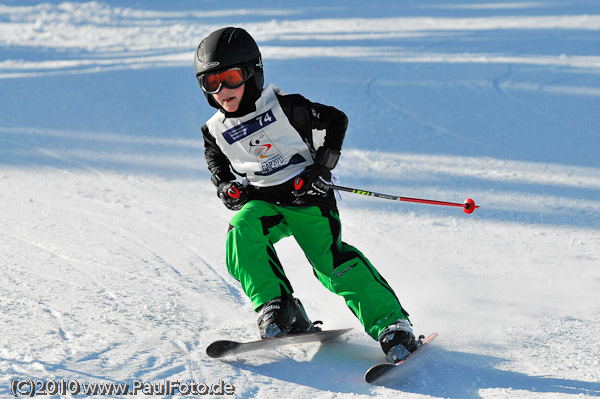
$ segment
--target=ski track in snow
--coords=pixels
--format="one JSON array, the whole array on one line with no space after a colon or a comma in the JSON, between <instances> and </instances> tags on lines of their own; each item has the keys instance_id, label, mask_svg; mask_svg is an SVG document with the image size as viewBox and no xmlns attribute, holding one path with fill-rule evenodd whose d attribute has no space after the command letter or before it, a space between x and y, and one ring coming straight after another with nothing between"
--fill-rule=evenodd
<instances>
[{"instance_id":1,"label":"ski track in snow","mask_svg":"<svg viewBox=\"0 0 600 399\"><path fill-rule=\"evenodd\" d=\"M235 385L235 397L360 398L559 398L600 396L600 273L600 163L597 156L600 59L597 52L600 10L595 2L431 2L409 4L372 3L335 5L309 2L301 9L280 1L260 9L235 0L227 5L187 2L167 6L156 2L53 2L0 2L0 367L0 397L9 397L12 378L80 380L87 382L227 381ZM224 259L226 227L231 216L216 197L204 164L200 126L211 114L191 74L193 48L203 36L224 25L244 25L261 45L269 79L289 92L301 92L312 100L334 105L350 115L350 126L339 167L340 184L385 193L458 202L471 196L481 208L469 216L459 209L394 202L344 193L339 205L346 241L360 248L396 290L418 333L440 332L433 346L382 387L364 384L362 374L383 357L377 343L368 338L341 300L321 287L291 237L275 246L288 275L313 320L324 320L327 328L354 327L342 340L216 360L205 356L207 343L223 337L245 340L256 339L255 314L237 282L227 272Z\"/></svg>"}]
</instances>

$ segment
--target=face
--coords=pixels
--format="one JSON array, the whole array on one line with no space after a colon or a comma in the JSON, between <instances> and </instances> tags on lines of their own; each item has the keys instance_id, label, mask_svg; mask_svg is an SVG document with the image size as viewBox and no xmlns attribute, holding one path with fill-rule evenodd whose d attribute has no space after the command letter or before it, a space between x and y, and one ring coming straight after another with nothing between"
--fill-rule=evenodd
<instances>
[{"instance_id":1,"label":"face","mask_svg":"<svg viewBox=\"0 0 600 399\"><path fill-rule=\"evenodd\" d=\"M239 87L235 89L230 89L224 86L222 88L218 93L212 94L215 100L225 111L230 112L234 112L238 110L241 101L244 93L245 83Z\"/></svg>"}]
</instances>

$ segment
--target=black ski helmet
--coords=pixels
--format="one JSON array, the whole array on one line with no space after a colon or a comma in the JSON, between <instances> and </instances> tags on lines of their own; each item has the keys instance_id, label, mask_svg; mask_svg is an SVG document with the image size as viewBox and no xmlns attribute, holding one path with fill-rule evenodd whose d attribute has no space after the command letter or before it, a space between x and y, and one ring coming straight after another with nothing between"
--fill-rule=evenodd
<instances>
[{"instance_id":1,"label":"black ski helmet","mask_svg":"<svg viewBox=\"0 0 600 399\"><path fill-rule=\"evenodd\" d=\"M245 84L255 84L252 88L251 92L261 94L264 83L264 78L261 53L254 39L243 28L227 27L215 31L201 41L195 53L194 62L196 77L202 88L201 80L203 75L220 71L235 67L239 67L243 68L248 77ZM212 95L203 91L210 105L216 108L221 108L214 99Z\"/></svg>"}]
</instances>

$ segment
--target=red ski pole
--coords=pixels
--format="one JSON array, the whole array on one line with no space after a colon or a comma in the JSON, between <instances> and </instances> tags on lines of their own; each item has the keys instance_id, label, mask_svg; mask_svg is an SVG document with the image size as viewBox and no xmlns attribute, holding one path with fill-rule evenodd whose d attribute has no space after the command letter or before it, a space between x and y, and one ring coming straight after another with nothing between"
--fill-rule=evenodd
<instances>
[{"instance_id":1,"label":"red ski pole","mask_svg":"<svg viewBox=\"0 0 600 399\"><path fill-rule=\"evenodd\" d=\"M461 207L465 213L469 214L473 213L476 208L479 208L472 199L468 198L462 203L456 203L432 200L415 198L403 197L394 195L384 194L353 188L345 187L332 184L328 184L332 189L363 195L392 200L427 204L458 207ZM300 189L304 183L304 179L297 177L294 182L294 186L296 190Z\"/></svg>"},{"instance_id":2,"label":"red ski pole","mask_svg":"<svg viewBox=\"0 0 600 399\"><path fill-rule=\"evenodd\" d=\"M476 208L479 208L471 198L467 199L462 203L456 203L432 200L415 198L404 197L379 193L363 190L334 185L332 183L331 188L342 191L363 195L392 200L437 205L447 206L462 207L464 212L468 214L473 213Z\"/></svg>"}]
</instances>

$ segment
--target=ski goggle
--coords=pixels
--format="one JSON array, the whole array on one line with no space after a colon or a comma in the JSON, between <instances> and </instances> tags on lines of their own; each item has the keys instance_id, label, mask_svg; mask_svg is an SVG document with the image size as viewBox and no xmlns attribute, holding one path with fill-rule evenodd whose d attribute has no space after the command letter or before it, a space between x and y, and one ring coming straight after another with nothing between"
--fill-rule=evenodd
<instances>
[{"instance_id":1,"label":"ski goggle","mask_svg":"<svg viewBox=\"0 0 600 399\"><path fill-rule=\"evenodd\" d=\"M248 77L246 72L243 69L235 67L221 72L197 76L201 87L206 93L213 94L218 93L222 88L224 86L230 89L235 89L244 84Z\"/></svg>"}]
</instances>

